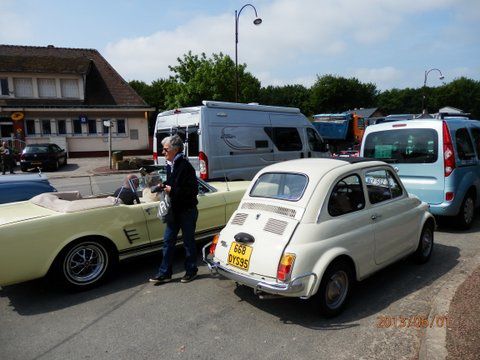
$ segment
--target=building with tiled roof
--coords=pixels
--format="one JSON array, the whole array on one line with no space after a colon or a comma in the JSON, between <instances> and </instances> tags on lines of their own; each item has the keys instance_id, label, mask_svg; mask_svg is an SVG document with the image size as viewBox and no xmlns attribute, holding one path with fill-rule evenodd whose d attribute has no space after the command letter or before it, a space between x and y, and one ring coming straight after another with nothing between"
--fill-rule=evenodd
<instances>
[{"instance_id":1,"label":"building with tiled roof","mask_svg":"<svg viewBox=\"0 0 480 360\"><path fill-rule=\"evenodd\" d=\"M96 49L58 48L50 45L46 47L0 45L0 134L2 138L12 138L31 143L53 142L67 149L70 157L106 155L108 151L108 136L111 131L112 150L121 150L128 154L147 153L149 148L147 114L155 109L147 105L143 100L101 55Z\"/></svg>"}]
</instances>

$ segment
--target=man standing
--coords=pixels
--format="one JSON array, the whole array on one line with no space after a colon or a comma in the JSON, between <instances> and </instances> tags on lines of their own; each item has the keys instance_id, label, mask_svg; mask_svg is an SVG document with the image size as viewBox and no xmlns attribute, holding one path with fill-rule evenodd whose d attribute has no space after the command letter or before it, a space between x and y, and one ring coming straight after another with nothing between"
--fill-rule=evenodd
<instances>
[{"instance_id":1,"label":"man standing","mask_svg":"<svg viewBox=\"0 0 480 360\"><path fill-rule=\"evenodd\" d=\"M1 160L2 170L2 174L5 175L6 171L7 166L9 170L12 175L14 173L13 158L12 158L10 150L6 141L4 141L1 148L0 149Z\"/></svg>"},{"instance_id":2,"label":"man standing","mask_svg":"<svg viewBox=\"0 0 480 360\"><path fill-rule=\"evenodd\" d=\"M170 281L172 276L172 267L173 255L178 233L182 230L183 243L186 254L185 257L185 267L186 273L181 279L182 284L188 282L194 279L197 275L197 262L195 241L194 237L195 233L196 223L198 216L197 203L198 185L194 168L183 154L184 145L181 138L177 135L173 135L162 140L163 151L167 164L167 180L163 189L170 197L172 215L172 219L167 221L164 235L163 254L162 262L155 277L149 279L156 284L164 283Z\"/></svg>"}]
</instances>

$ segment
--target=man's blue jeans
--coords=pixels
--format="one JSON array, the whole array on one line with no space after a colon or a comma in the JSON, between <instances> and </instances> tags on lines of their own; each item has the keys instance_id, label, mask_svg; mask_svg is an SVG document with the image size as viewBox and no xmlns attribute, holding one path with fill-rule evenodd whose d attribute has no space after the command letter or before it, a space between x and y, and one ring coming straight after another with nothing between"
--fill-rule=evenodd
<instances>
[{"instance_id":1,"label":"man's blue jeans","mask_svg":"<svg viewBox=\"0 0 480 360\"><path fill-rule=\"evenodd\" d=\"M157 276L163 275L168 276L172 276L172 265L175 245L177 241L177 236L180 230L182 230L183 243L185 250L185 269L187 274L196 274L198 270L197 265L195 238L194 239L196 223L198 216L198 212L197 208L192 208L175 215L174 221L166 223L166 229L164 234L163 257Z\"/></svg>"}]
</instances>

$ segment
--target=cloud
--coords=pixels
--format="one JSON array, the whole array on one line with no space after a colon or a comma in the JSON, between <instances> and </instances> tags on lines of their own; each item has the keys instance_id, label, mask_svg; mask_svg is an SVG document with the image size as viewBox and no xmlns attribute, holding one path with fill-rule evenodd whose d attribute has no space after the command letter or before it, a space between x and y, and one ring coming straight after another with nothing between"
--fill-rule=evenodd
<instances>
[{"instance_id":1,"label":"cloud","mask_svg":"<svg viewBox=\"0 0 480 360\"><path fill-rule=\"evenodd\" d=\"M375 82L379 88L383 88L407 84L408 80L402 74L404 64L395 53L387 54L391 57L382 64L369 57L372 51L396 51L395 44L401 44L406 51L417 48L427 53L427 49L445 48L450 28L465 28L463 22L467 17L477 18L469 12L480 8L476 0L328 0L305 0L301 1L276 0L260 2L256 7L263 22L260 26L254 26L252 22L255 16L252 8L244 8L239 19L238 62L248 64L247 69L262 81L262 85L277 85L286 84L295 79L306 82L315 77L319 69L345 76L352 67L359 68L352 73L362 81ZM213 16L201 16L189 19L172 30L162 30L139 37L127 38L108 44L103 52L108 61L128 80L136 79L148 82L171 75L167 66L177 64L176 59L191 50L195 55L204 52L208 55L221 52L235 58L234 20L232 13ZM442 14L444 19L451 13L456 20L447 24L436 24L445 34L431 30L436 39L428 37L417 39L419 30L423 33L426 25L431 23L437 14ZM348 58L354 56L355 64L348 64Z\"/></svg>"},{"instance_id":2,"label":"cloud","mask_svg":"<svg viewBox=\"0 0 480 360\"><path fill-rule=\"evenodd\" d=\"M383 90L388 89L393 87L393 84L395 84L404 77L403 72L391 66L380 68L360 68L353 71L353 76L359 79L361 82L368 83L370 82L375 84L379 90Z\"/></svg>"}]
</instances>

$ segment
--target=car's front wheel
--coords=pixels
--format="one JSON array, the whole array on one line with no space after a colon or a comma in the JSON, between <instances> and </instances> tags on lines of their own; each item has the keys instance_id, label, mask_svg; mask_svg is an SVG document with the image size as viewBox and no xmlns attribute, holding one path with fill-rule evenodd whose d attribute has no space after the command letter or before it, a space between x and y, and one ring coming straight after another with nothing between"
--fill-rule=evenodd
<instances>
[{"instance_id":1,"label":"car's front wheel","mask_svg":"<svg viewBox=\"0 0 480 360\"><path fill-rule=\"evenodd\" d=\"M338 260L329 265L323 276L318 290L315 297L317 301L321 314L327 317L332 317L337 315L342 312L345 306L352 287L352 270L350 264L343 260Z\"/></svg>"},{"instance_id":2,"label":"car's front wheel","mask_svg":"<svg viewBox=\"0 0 480 360\"><path fill-rule=\"evenodd\" d=\"M434 241L434 230L432 224L425 224L420 237L419 241L418 246L413 256L416 263L421 264L428 262L431 256L433 251Z\"/></svg>"},{"instance_id":3,"label":"car's front wheel","mask_svg":"<svg viewBox=\"0 0 480 360\"><path fill-rule=\"evenodd\" d=\"M74 290L84 290L89 289L99 284L107 278L116 263L116 259L110 247L103 241L86 239L78 241L67 246L59 255L55 265L54 274L64 287Z\"/></svg>"}]
</instances>

